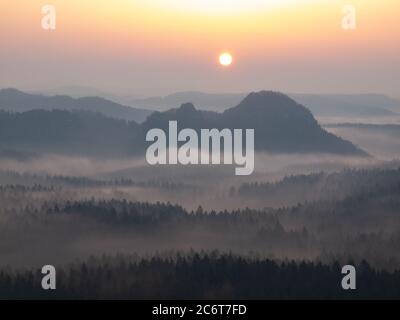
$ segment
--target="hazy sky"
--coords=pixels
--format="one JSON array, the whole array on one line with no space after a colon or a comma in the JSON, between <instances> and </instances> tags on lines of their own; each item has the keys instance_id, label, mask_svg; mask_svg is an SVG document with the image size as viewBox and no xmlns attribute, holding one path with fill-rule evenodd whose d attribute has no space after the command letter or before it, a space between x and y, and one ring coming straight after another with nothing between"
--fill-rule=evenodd
<instances>
[{"instance_id":1,"label":"hazy sky","mask_svg":"<svg viewBox=\"0 0 400 320\"><path fill-rule=\"evenodd\" d=\"M272 89L286 92L339 93L381 92L400 98L400 1L394 0L163 0L0 0L0 87L14 87L25 89L39 90L67 86L88 86L110 91L124 91L140 95L154 95L186 90L199 90L213 92L241 92L262 89ZM41 26L41 7L46 4L55 5L57 23L55 31L44 31ZM354 5L357 15L357 28L353 31L346 31L341 28L342 9L345 4ZM234 62L229 68L218 65L218 55L227 50L233 55Z\"/></svg>"}]
</instances>

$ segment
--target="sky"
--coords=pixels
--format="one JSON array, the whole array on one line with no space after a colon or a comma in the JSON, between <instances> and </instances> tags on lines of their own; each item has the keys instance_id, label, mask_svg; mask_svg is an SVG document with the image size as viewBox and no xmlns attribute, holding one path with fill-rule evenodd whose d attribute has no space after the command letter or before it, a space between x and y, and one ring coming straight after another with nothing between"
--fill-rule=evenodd
<instances>
[{"instance_id":1,"label":"sky","mask_svg":"<svg viewBox=\"0 0 400 320\"><path fill-rule=\"evenodd\" d=\"M0 0L0 88L11 87L27 90L42 90L71 86L85 86L113 92L122 92L140 96L162 95L174 92L192 90L211 92L242 92L266 89L297 93L384 93L400 99L400 1L396 0L110 0ZM42 5L53 5L56 10L56 30L42 29ZM356 10L356 30L342 29L343 10L344 5L352 5ZM228 67L219 66L218 57L224 51L233 55L233 64Z\"/></svg>"}]
</instances>

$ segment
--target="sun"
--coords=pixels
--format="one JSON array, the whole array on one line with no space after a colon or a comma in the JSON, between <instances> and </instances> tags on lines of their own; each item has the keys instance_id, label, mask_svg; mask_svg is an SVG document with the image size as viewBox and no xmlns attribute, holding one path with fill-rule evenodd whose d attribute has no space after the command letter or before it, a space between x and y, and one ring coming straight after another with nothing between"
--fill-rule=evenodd
<instances>
[{"instance_id":1,"label":"sun","mask_svg":"<svg viewBox=\"0 0 400 320\"><path fill-rule=\"evenodd\" d=\"M227 52L223 52L225 53L220 54L219 58L219 62L222 66L226 67L231 65L233 61L233 58L231 54Z\"/></svg>"}]
</instances>

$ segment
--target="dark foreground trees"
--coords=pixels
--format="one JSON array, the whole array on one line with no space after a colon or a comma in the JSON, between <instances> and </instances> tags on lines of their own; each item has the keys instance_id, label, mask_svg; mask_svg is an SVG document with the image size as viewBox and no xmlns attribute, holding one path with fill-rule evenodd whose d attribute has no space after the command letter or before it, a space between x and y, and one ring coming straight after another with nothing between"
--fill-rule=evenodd
<instances>
[{"instance_id":1,"label":"dark foreground trees","mask_svg":"<svg viewBox=\"0 0 400 320\"><path fill-rule=\"evenodd\" d=\"M47 291L40 289L42 276L39 270L18 273L6 271L0 272L0 299L27 298L42 299L46 298L65 299L77 298L112 299L283 299L301 298L310 299L334 299L343 298L347 299L370 298L400 298L400 271L391 273L373 270L365 261L357 265L357 290L344 291L341 286L341 266L337 263L328 265L312 262L296 262L292 261L278 262L266 259L249 259L228 254L222 255L215 253L194 253L186 255L175 254L171 256L142 259L125 256L118 256L111 258L92 259L84 263L76 264L70 267L57 270L57 290Z\"/></svg>"}]
</instances>

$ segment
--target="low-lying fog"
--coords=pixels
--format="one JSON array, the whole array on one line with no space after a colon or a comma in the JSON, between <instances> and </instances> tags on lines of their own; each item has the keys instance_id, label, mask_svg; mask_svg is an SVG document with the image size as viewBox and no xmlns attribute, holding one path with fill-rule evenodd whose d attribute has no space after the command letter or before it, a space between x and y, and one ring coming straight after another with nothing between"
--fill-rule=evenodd
<instances>
[{"instance_id":1,"label":"low-lying fog","mask_svg":"<svg viewBox=\"0 0 400 320\"><path fill-rule=\"evenodd\" d=\"M52 180L45 180L44 176L86 177L94 181L113 181L121 179L131 179L133 183L121 185L106 185L96 184L87 189L84 185L75 185L65 187L63 183L57 183L63 187L63 192L57 196L66 199L89 199L93 196L97 199L125 199L129 201L169 202L179 204L189 210L195 210L200 206L208 210L229 210L248 207L252 208L273 207L296 204L295 199L291 198L286 200L282 197L276 200L262 201L258 199L233 197L231 193L233 188L239 188L241 184L253 182L272 182L280 180L289 175L339 171L348 168L370 167L381 163L373 158L334 156L326 154L310 154L306 155L296 154L278 154L257 153L255 157L255 170L253 174L248 176L235 176L235 165L193 165L189 166L175 165L164 165L150 166L142 159L103 160L55 155L44 155L25 161L19 161L7 159L0 160L0 171L5 172L9 171L29 174L24 176L1 174L1 185L14 184L26 185L43 184L50 186L56 183Z\"/></svg>"},{"instance_id":2,"label":"low-lying fog","mask_svg":"<svg viewBox=\"0 0 400 320\"><path fill-rule=\"evenodd\" d=\"M329 154L281 154L255 153L255 168L254 173L248 176L235 176L234 168L239 165L173 165L158 165L152 166L147 163L144 158L100 159L84 157L59 155L53 154L36 156L28 160L18 160L6 158L0 158L0 171L14 171L22 173L40 174L45 175L82 176L100 179L108 179L127 178L139 180L164 179L177 179L177 181L187 181L188 178L200 176L206 180L219 179L223 177L234 180L243 180L247 181L262 176L280 176L288 174L338 170L349 167L356 167L373 165L377 163L374 158L342 156Z\"/></svg>"},{"instance_id":3,"label":"low-lying fog","mask_svg":"<svg viewBox=\"0 0 400 320\"><path fill-rule=\"evenodd\" d=\"M394 158L399 159L400 157L400 124L393 127L382 125L373 125L371 126L352 126L348 127L336 126L330 126L326 128L329 131L334 134L352 142L368 152L370 154L377 159L390 160Z\"/></svg>"},{"instance_id":4,"label":"low-lying fog","mask_svg":"<svg viewBox=\"0 0 400 320\"><path fill-rule=\"evenodd\" d=\"M368 258L384 268L400 267L400 257L396 246L400 237L393 228L398 228L395 221L398 195L384 196L389 203L385 209L379 199L359 208L352 203L347 209L355 212L336 217L328 214L336 211L335 201L339 201L350 192L357 189L365 181L374 186L377 180L374 175L356 179L350 174L327 180L306 176L286 182L271 190L262 186L238 192L244 183L276 182L290 175L337 172L350 168L397 167L395 160L392 165L388 161L400 156L400 137L395 130L384 128L369 128L329 126L328 130L351 141L369 153L372 157L352 157L323 154L279 154L255 153L255 172L249 176L235 176L235 165L191 166L172 165L160 166L149 166L143 158L107 159L54 155L38 155L23 159L0 158L0 195L0 248L1 266L27 267L70 262L77 258L84 259L91 255L127 253L151 254L158 251L201 249L234 251L241 254L252 252L266 257L304 259L327 259L350 256ZM155 203L160 202L178 204L189 211L196 211L200 205L205 210L230 211L245 207L266 210L285 208L273 212L285 213L279 224L275 219L275 214L260 224L256 220L217 219L207 222L201 220L194 226L189 219L155 231L137 226L133 228L101 222L81 215L47 215L43 208L56 205L61 207L68 202L97 201L121 200L115 204L116 211L125 201ZM300 214L297 209L289 209L299 203L313 202L320 199L332 201L319 207L311 207ZM29 186L27 190L14 189L8 185L20 185ZM392 181L390 175L379 178L380 183L386 186L386 179ZM49 190L34 189L36 185L49 186ZM115 179L124 179L125 183L115 183ZM110 208L111 204L104 202L104 208ZM342 219L348 219L347 223L341 223ZM384 259L392 259L390 263Z\"/></svg>"}]
</instances>

